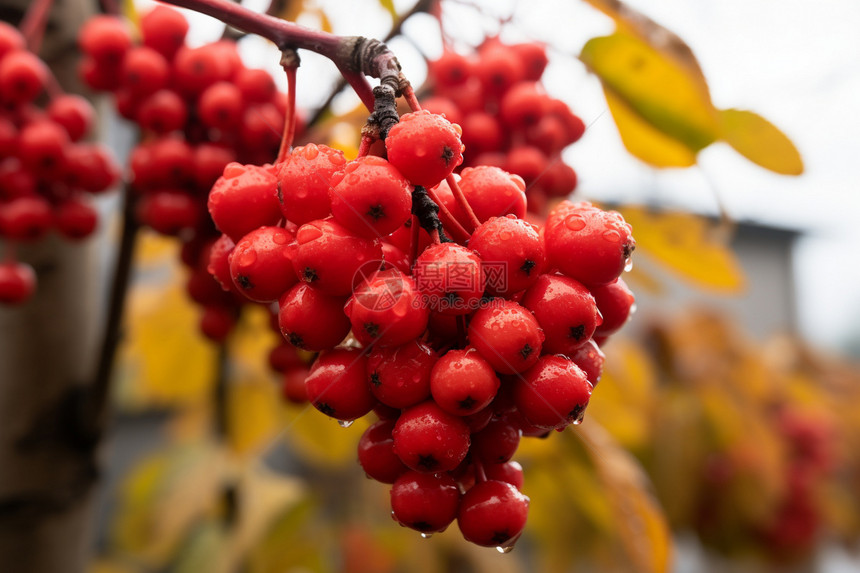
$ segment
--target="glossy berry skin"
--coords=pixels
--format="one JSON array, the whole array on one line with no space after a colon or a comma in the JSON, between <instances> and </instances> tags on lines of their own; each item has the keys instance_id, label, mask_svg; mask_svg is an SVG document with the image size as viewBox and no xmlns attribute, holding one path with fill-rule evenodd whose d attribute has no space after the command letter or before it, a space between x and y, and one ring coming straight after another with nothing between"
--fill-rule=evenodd
<instances>
[{"instance_id":1,"label":"glossy berry skin","mask_svg":"<svg viewBox=\"0 0 860 573\"><path fill-rule=\"evenodd\" d=\"M378 271L357 286L345 309L351 321L353 334L359 342L365 345L388 346L399 346L417 338L423 334L426 329L430 310L420 303L419 294L411 278L395 268Z\"/></svg>"},{"instance_id":2,"label":"glossy berry skin","mask_svg":"<svg viewBox=\"0 0 860 573\"><path fill-rule=\"evenodd\" d=\"M260 227L244 236L235 246L229 260L232 280L240 292L249 299L258 302L273 302L298 281L289 258L288 244L294 239L292 233L280 227Z\"/></svg>"},{"instance_id":3,"label":"glossy berry skin","mask_svg":"<svg viewBox=\"0 0 860 573\"><path fill-rule=\"evenodd\" d=\"M517 490L522 491L524 480L523 468L517 461L509 461L505 463L495 464L485 464L484 469L488 480L494 480L506 482L517 488Z\"/></svg>"},{"instance_id":4,"label":"glossy berry skin","mask_svg":"<svg viewBox=\"0 0 860 573\"><path fill-rule=\"evenodd\" d=\"M437 473L452 470L464 459L468 451L470 443L468 426L460 417L449 413L441 408L431 399L406 409L397 420L393 433L395 451L404 463L413 470L425 473Z\"/></svg>"},{"instance_id":5,"label":"glossy berry skin","mask_svg":"<svg viewBox=\"0 0 860 573\"><path fill-rule=\"evenodd\" d=\"M32 241L40 239L46 235L53 223L51 207L48 201L41 196L34 195L20 197L6 203L0 204L0 236L11 240L24 241Z\"/></svg>"},{"instance_id":6,"label":"glossy berry skin","mask_svg":"<svg viewBox=\"0 0 860 573\"><path fill-rule=\"evenodd\" d=\"M473 347L462 350L450 350L438 360L431 371L430 385L432 397L440 407L450 413L463 416L475 413L489 405L498 391L500 382L491 365Z\"/></svg>"},{"instance_id":7,"label":"glossy berry skin","mask_svg":"<svg viewBox=\"0 0 860 573\"><path fill-rule=\"evenodd\" d=\"M559 275L542 275L525 293L521 302L523 306L532 311L545 335L542 352L570 356L590 339L601 320L594 298L586 287L574 279Z\"/></svg>"},{"instance_id":8,"label":"glossy berry skin","mask_svg":"<svg viewBox=\"0 0 860 573\"><path fill-rule=\"evenodd\" d=\"M220 285L223 290L237 292L237 288L232 279L232 274L230 270L230 255L236 245L229 236L222 234L209 248L207 264L207 270Z\"/></svg>"},{"instance_id":9,"label":"glossy berry skin","mask_svg":"<svg viewBox=\"0 0 860 573\"><path fill-rule=\"evenodd\" d=\"M516 451L520 441L521 432L519 427L503 417L490 421L486 427L471 435L471 449L472 459L478 459L489 464L497 464L509 461Z\"/></svg>"},{"instance_id":10,"label":"glossy berry skin","mask_svg":"<svg viewBox=\"0 0 860 573\"><path fill-rule=\"evenodd\" d=\"M508 547L515 543L525 526L528 512L529 498L519 492L515 486L503 481L489 480L476 484L463 496L457 516L458 526L465 539L478 545L489 547Z\"/></svg>"},{"instance_id":11,"label":"glossy berry skin","mask_svg":"<svg viewBox=\"0 0 860 573\"><path fill-rule=\"evenodd\" d=\"M524 290L533 284L542 273L545 266L545 249L538 232L534 225L512 216L490 218L474 231L469 241L469 247L481 256L487 278L487 293L499 296L506 296Z\"/></svg>"},{"instance_id":12,"label":"glossy berry skin","mask_svg":"<svg viewBox=\"0 0 860 573\"><path fill-rule=\"evenodd\" d=\"M444 314L455 315L471 314L478 306L486 285L486 279L479 256L470 250L452 242L430 246L417 257L413 271L413 276L417 287L424 297L430 309Z\"/></svg>"},{"instance_id":13,"label":"glossy berry skin","mask_svg":"<svg viewBox=\"0 0 860 573\"><path fill-rule=\"evenodd\" d=\"M330 349L340 343L350 330L350 323L343 311L346 297L337 297L328 295L303 283L299 283L293 287L280 298L278 318L280 329L285 339L293 345L304 350L319 351Z\"/></svg>"},{"instance_id":14,"label":"glossy berry skin","mask_svg":"<svg viewBox=\"0 0 860 573\"><path fill-rule=\"evenodd\" d=\"M409 183L392 164L382 158L374 156L365 156L348 163L343 170L332 175L329 195L332 214L336 221L357 235L373 239L383 237L393 232L405 223L411 215L411 198L412 188Z\"/></svg>"},{"instance_id":15,"label":"glossy berry skin","mask_svg":"<svg viewBox=\"0 0 860 573\"><path fill-rule=\"evenodd\" d=\"M4 262L0 262L0 303L4 304L13 305L23 304L31 298L35 290L36 282L36 276L34 270L30 265L10 260Z\"/></svg>"},{"instance_id":16,"label":"glossy berry skin","mask_svg":"<svg viewBox=\"0 0 860 573\"><path fill-rule=\"evenodd\" d=\"M525 192L525 183L522 178L493 166L478 166L464 169L461 173L462 177L459 184L475 214L480 221L485 221L492 217L499 217L511 214L521 219L525 216L527 204Z\"/></svg>"},{"instance_id":17,"label":"glossy berry skin","mask_svg":"<svg viewBox=\"0 0 860 573\"><path fill-rule=\"evenodd\" d=\"M382 250L379 242L356 236L332 219L325 219L311 222L301 226L296 233L296 241L291 248L291 255L295 271L300 280L330 295L351 295L355 283L380 267L382 256Z\"/></svg>"},{"instance_id":18,"label":"glossy berry skin","mask_svg":"<svg viewBox=\"0 0 860 573\"><path fill-rule=\"evenodd\" d=\"M237 242L247 233L261 226L269 226L277 224L281 217L281 213L276 196L277 179L269 170L253 165L242 165L238 163L232 163L225 167L223 174L215 183L209 195L208 202L209 212L217 228ZM193 155L190 161L193 166Z\"/></svg>"},{"instance_id":19,"label":"glossy berry skin","mask_svg":"<svg viewBox=\"0 0 860 573\"><path fill-rule=\"evenodd\" d=\"M530 311L515 302L498 298L492 300L488 306L479 310L473 315L468 327L469 342L492 367L496 371L502 374L511 374L523 372L532 366L540 356L544 335L537 321Z\"/></svg>"},{"instance_id":20,"label":"glossy berry skin","mask_svg":"<svg viewBox=\"0 0 860 573\"><path fill-rule=\"evenodd\" d=\"M392 517L402 525L426 533L443 531L456 518L460 500L460 492L454 479L448 474L430 474L408 471L402 475L394 482L391 492Z\"/></svg>"},{"instance_id":21,"label":"glossy berry skin","mask_svg":"<svg viewBox=\"0 0 860 573\"><path fill-rule=\"evenodd\" d=\"M534 367L524 373L514 384L513 395L516 406L526 419L536 426L548 429L562 428L571 423L579 423L583 417L593 389L584 372L570 360L562 356L542 356Z\"/></svg>"},{"instance_id":22,"label":"glossy berry skin","mask_svg":"<svg viewBox=\"0 0 860 573\"><path fill-rule=\"evenodd\" d=\"M308 399L316 408L328 416L343 421L351 421L363 416L372 410L376 402L367 385L365 376L366 360L361 351L356 349L336 349L322 352L314 363L306 380Z\"/></svg>"},{"instance_id":23,"label":"glossy berry skin","mask_svg":"<svg viewBox=\"0 0 860 573\"><path fill-rule=\"evenodd\" d=\"M331 210L331 202L329 196L332 176L346 166L346 160L342 152L324 145L309 144L304 146L296 147L284 161L276 165L278 182L277 196L282 214L289 220L299 225L328 216Z\"/></svg>"},{"instance_id":24,"label":"glossy berry skin","mask_svg":"<svg viewBox=\"0 0 860 573\"><path fill-rule=\"evenodd\" d=\"M605 355L596 342L592 339L575 351L570 357L571 359L586 375L587 380L591 383L592 387L596 387L602 374L605 361Z\"/></svg>"},{"instance_id":25,"label":"glossy berry skin","mask_svg":"<svg viewBox=\"0 0 860 573\"><path fill-rule=\"evenodd\" d=\"M392 127L385 141L388 159L412 184L427 187L435 186L453 172L463 161L463 145L461 140L459 127L440 115L434 114L426 109L402 115L399 123Z\"/></svg>"},{"instance_id":26,"label":"glossy berry skin","mask_svg":"<svg viewBox=\"0 0 860 573\"><path fill-rule=\"evenodd\" d=\"M368 477L382 483L392 484L403 474L408 470L394 451L394 445L392 433L395 424L395 420L380 420L368 427L363 434L358 443L358 460Z\"/></svg>"},{"instance_id":27,"label":"glossy berry skin","mask_svg":"<svg viewBox=\"0 0 860 573\"><path fill-rule=\"evenodd\" d=\"M619 278L614 282L607 285L592 288L591 291L603 319L602 323L595 331L596 336L608 336L618 331L627 321L635 308L635 298L632 292L627 286L623 279Z\"/></svg>"},{"instance_id":28,"label":"glossy berry skin","mask_svg":"<svg viewBox=\"0 0 860 573\"><path fill-rule=\"evenodd\" d=\"M630 225L626 223L619 213L612 211L604 211L586 202L574 203L563 201L548 216L544 234L548 260L563 273L591 287L605 285L614 281L620 276L635 247Z\"/></svg>"},{"instance_id":29,"label":"glossy berry skin","mask_svg":"<svg viewBox=\"0 0 860 573\"><path fill-rule=\"evenodd\" d=\"M413 340L401 346L393 347L374 347L368 357L368 379L371 391L381 403L396 408L405 408L423 401L430 396L430 372L437 359L435 352L421 341Z\"/></svg>"}]
</instances>

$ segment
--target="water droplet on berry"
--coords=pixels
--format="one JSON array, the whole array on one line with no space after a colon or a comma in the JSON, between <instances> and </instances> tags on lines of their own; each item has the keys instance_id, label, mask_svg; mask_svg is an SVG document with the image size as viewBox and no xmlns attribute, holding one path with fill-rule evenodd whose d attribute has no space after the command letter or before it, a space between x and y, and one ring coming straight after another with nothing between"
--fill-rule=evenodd
<instances>
[{"instance_id":1,"label":"water droplet on berry","mask_svg":"<svg viewBox=\"0 0 860 573\"><path fill-rule=\"evenodd\" d=\"M507 554L511 552L512 551L514 546L510 545L505 547L499 546L497 546L496 549L499 553L503 554Z\"/></svg>"},{"instance_id":2,"label":"water droplet on berry","mask_svg":"<svg viewBox=\"0 0 860 573\"><path fill-rule=\"evenodd\" d=\"M303 155L307 159L311 160L316 158L319 154L319 148L315 145L309 145L305 147Z\"/></svg>"},{"instance_id":3,"label":"water droplet on berry","mask_svg":"<svg viewBox=\"0 0 860 573\"><path fill-rule=\"evenodd\" d=\"M602 237L606 240L610 242L616 243L621 241L621 234L616 230L611 229L603 232Z\"/></svg>"},{"instance_id":4,"label":"water droplet on berry","mask_svg":"<svg viewBox=\"0 0 860 573\"><path fill-rule=\"evenodd\" d=\"M499 235L500 240L505 241L510 240L512 236L511 232L506 231L502 231Z\"/></svg>"},{"instance_id":5,"label":"water droplet on berry","mask_svg":"<svg viewBox=\"0 0 860 573\"><path fill-rule=\"evenodd\" d=\"M432 537L433 533L429 533L423 532L419 535L424 539L428 539Z\"/></svg>"},{"instance_id":6,"label":"water droplet on berry","mask_svg":"<svg viewBox=\"0 0 860 573\"><path fill-rule=\"evenodd\" d=\"M299 229L296 236L296 240L298 244L305 244L321 237L323 234L321 230L315 226L305 225Z\"/></svg>"},{"instance_id":7,"label":"water droplet on berry","mask_svg":"<svg viewBox=\"0 0 860 573\"><path fill-rule=\"evenodd\" d=\"M342 428L348 428L353 425L354 421L355 420L338 420L338 425Z\"/></svg>"},{"instance_id":8,"label":"water droplet on berry","mask_svg":"<svg viewBox=\"0 0 860 573\"><path fill-rule=\"evenodd\" d=\"M574 214L567 217L564 222L565 226L569 229L573 231L578 231L583 229L586 225L586 221L582 216L577 214Z\"/></svg>"},{"instance_id":9,"label":"water droplet on berry","mask_svg":"<svg viewBox=\"0 0 860 573\"><path fill-rule=\"evenodd\" d=\"M238 260L239 267L248 267L254 264L257 260L257 253L255 249L250 249L241 253L241 254Z\"/></svg>"},{"instance_id":10,"label":"water droplet on berry","mask_svg":"<svg viewBox=\"0 0 860 573\"><path fill-rule=\"evenodd\" d=\"M275 244L282 245L286 244L289 240L289 236L285 233L276 233L272 235L272 240Z\"/></svg>"},{"instance_id":11,"label":"water droplet on berry","mask_svg":"<svg viewBox=\"0 0 860 573\"><path fill-rule=\"evenodd\" d=\"M633 268L633 262L632 257L628 257L625 261L624 270L626 272L630 272Z\"/></svg>"},{"instance_id":12,"label":"water droplet on berry","mask_svg":"<svg viewBox=\"0 0 860 573\"><path fill-rule=\"evenodd\" d=\"M349 174L345 179L345 183L352 185L357 185L360 181L361 180L360 176L359 176L355 174Z\"/></svg>"}]
</instances>

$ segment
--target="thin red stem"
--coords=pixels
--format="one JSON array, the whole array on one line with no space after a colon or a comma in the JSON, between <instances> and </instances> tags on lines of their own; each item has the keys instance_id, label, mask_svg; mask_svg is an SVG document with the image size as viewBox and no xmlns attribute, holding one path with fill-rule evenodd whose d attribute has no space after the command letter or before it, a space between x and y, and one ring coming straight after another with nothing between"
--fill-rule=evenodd
<instances>
[{"instance_id":1,"label":"thin red stem","mask_svg":"<svg viewBox=\"0 0 860 573\"><path fill-rule=\"evenodd\" d=\"M441 244L441 239L439 231L435 228L430 234L432 244L437 245Z\"/></svg>"},{"instance_id":2,"label":"thin red stem","mask_svg":"<svg viewBox=\"0 0 860 573\"><path fill-rule=\"evenodd\" d=\"M372 144L377 140L369 134L362 134L359 148L358 153L358 157L364 157L368 155Z\"/></svg>"},{"instance_id":3,"label":"thin red stem","mask_svg":"<svg viewBox=\"0 0 860 573\"><path fill-rule=\"evenodd\" d=\"M422 109L420 104L411 85L410 85L403 89L403 95L407 103L412 111L418 111Z\"/></svg>"},{"instance_id":4,"label":"thin red stem","mask_svg":"<svg viewBox=\"0 0 860 573\"><path fill-rule=\"evenodd\" d=\"M28 49L34 53L38 53L44 34L45 28L50 11L53 4L53 0L34 0L31 4L20 25L20 31L27 42Z\"/></svg>"},{"instance_id":5,"label":"thin red stem","mask_svg":"<svg viewBox=\"0 0 860 573\"><path fill-rule=\"evenodd\" d=\"M439 207L439 216L445 230L451 234L451 238L458 242L466 241L470 237L470 233L464 228L456 218L441 201L433 189L428 188L427 191L430 197Z\"/></svg>"},{"instance_id":6,"label":"thin red stem","mask_svg":"<svg viewBox=\"0 0 860 573\"><path fill-rule=\"evenodd\" d=\"M282 139L277 160L278 163L283 162L289 154L291 149L295 133L296 123L295 119L296 113L296 85L297 65L291 65L284 68L287 78L288 88L285 123Z\"/></svg>"},{"instance_id":7,"label":"thin red stem","mask_svg":"<svg viewBox=\"0 0 860 573\"><path fill-rule=\"evenodd\" d=\"M475 469L476 478L478 482L483 482L487 481L486 473L482 462L476 457L473 461L473 465Z\"/></svg>"},{"instance_id":8,"label":"thin red stem","mask_svg":"<svg viewBox=\"0 0 860 573\"><path fill-rule=\"evenodd\" d=\"M420 224L417 215L411 215L410 238L410 248L408 252L410 268L414 265L419 253L418 254L419 246L419 238Z\"/></svg>"},{"instance_id":9,"label":"thin red stem","mask_svg":"<svg viewBox=\"0 0 860 573\"><path fill-rule=\"evenodd\" d=\"M458 203L465 213L470 222L472 231L482 224L481 222L476 216L453 174L448 176L446 180Z\"/></svg>"}]
</instances>

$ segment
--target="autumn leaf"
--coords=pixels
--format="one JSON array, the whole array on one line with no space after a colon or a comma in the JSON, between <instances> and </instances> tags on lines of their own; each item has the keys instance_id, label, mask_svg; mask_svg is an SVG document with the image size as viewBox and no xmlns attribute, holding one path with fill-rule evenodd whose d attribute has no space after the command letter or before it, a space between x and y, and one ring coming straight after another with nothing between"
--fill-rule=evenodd
<instances>
[{"instance_id":1,"label":"autumn leaf","mask_svg":"<svg viewBox=\"0 0 860 573\"><path fill-rule=\"evenodd\" d=\"M787 175L801 175L804 170L802 158L790 140L779 129L762 117L750 111L731 109L721 110L720 115L723 137L734 149L756 164L777 173Z\"/></svg>"}]
</instances>

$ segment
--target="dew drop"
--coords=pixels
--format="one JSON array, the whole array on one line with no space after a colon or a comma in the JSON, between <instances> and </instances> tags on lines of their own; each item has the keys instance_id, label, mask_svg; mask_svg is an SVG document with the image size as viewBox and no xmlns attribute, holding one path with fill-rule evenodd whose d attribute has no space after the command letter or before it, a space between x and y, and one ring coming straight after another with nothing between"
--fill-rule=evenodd
<instances>
[{"instance_id":1,"label":"dew drop","mask_svg":"<svg viewBox=\"0 0 860 573\"><path fill-rule=\"evenodd\" d=\"M609 229L603 232L602 237L606 240L610 242L616 243L621 241L621 234L616 230Z\"/></svg>"},{"instance_id":2,"label":"dew drop","mask_svg":"<svg viewBox=\"0 0 860 573\"><path fill-rule=\"evenodd\" d=\"M574 214L567 217L564 222L565 226L569 229L573 231L579 231L586 227L586 222L582 215Z\"/></svg>"},{"instance_id":3,"label":"dew drop","mask_svg":"<svg viewBox=\"0 0 860 573\"><path fill-rule=\"evenodd\" d=\"M499 237L502 241L506 241L511 239L512 235L509 231L501 231L499 235Z\"/></svg>"},{"instance_id":4,"label":"dew drop","mask_svg":"<svg viewBox=\"0 0 860 573\"><path fill-rule=\"evenodd\" d=\"M432 537L433 535L433 533L429 533L423 532L419 535L424 539L428 539Z\"/></svg>"},{"instance_id":5,"label":"dew drop","mask_svg":"<svg viewBox=\"0 0 860 573\"><path fill-rule=\"evenodd\" d=\"M275 244L282 245L286 244L289 240L289 236L285 233L276 233L272 235L272 240Z\"/></svg>"},{"instance_id":6,"label":"dew drop","mask_svg":"<svg viewBox=\"0 0 860 573\"><path fill-rule=\"evenodd\" d=\"M338 420L338 425L342 428L348 428L353 425L354 421L355 420Z\"/></svg>"},{"instance_id":7,"label":"dew drop","mask_svg":"<svg viewBox=\"0 0 860 573\"><path fill-rule=\"evenodd\" d=\"M296 190L295 194L298 199L305 199L308 195L307 189L303 188L305 187L300 187L300 188Z\"/></svg>"},{"instance_id":8,"label":"dew drop","mask_svg":"<svg viewBox=\"0 0 860 573\"><path fill-rule=\"evenodd\" d=\"M514 546L510 545L505 547L499 546L497 546L496 549L499 553L503 554L507 554L511 552L512 551Z\"/></svg>"},{"instance_id":9,"label":"dew drop","mask_svg":"<svg viewBox=\"0 0 860 573\"><path fill-rule=\"evenodd\" d=\"M357 185L360 181L361 179L359 175L352 173L345 178L345 182L350 185Z\"/></svg>"},{"instance_id":10,"label":"dew drop","mask_svg":"<svg viewBox=\"0 0 860 573\"><path fill-rule=\"evenodd\" d=\"M256 250L250 249L241 253L239 258L238 263L240 267L248 267L252 265L256 262L258 257Z\"/></svg>"},{"instance_id":11,"label":"dew drop","mask_svg":"<svg viewBox=\"0 0 860 573\"><path fill-rule=\"evenodd\" d=\"M299 228L296 238L298 244L305 244L319 238L323 235L322 230L313 225L306 225Z\"/></svg>"},{"instance_id":12,"label":"dew drop","mask_svg":"<svg viewBox=\"0 0 860 573\"><path fill-rule=\"evenodd\" d=\"M630 272L633 268L633 262L632 257L628 257L625 261L624 267L624 271L626 272Z\"/></svg>"},{"instance_id":13,"label":"dew drop","mask_svg":"<svg viewBox=\"0 0 860 573\"><path fill-rule=\"evenodd\" d=\"M306 159L311 160L315 159L319 154L319 148L315 145L309 145L305 147L303 155Z\"/></svg>"}]
</instances>

